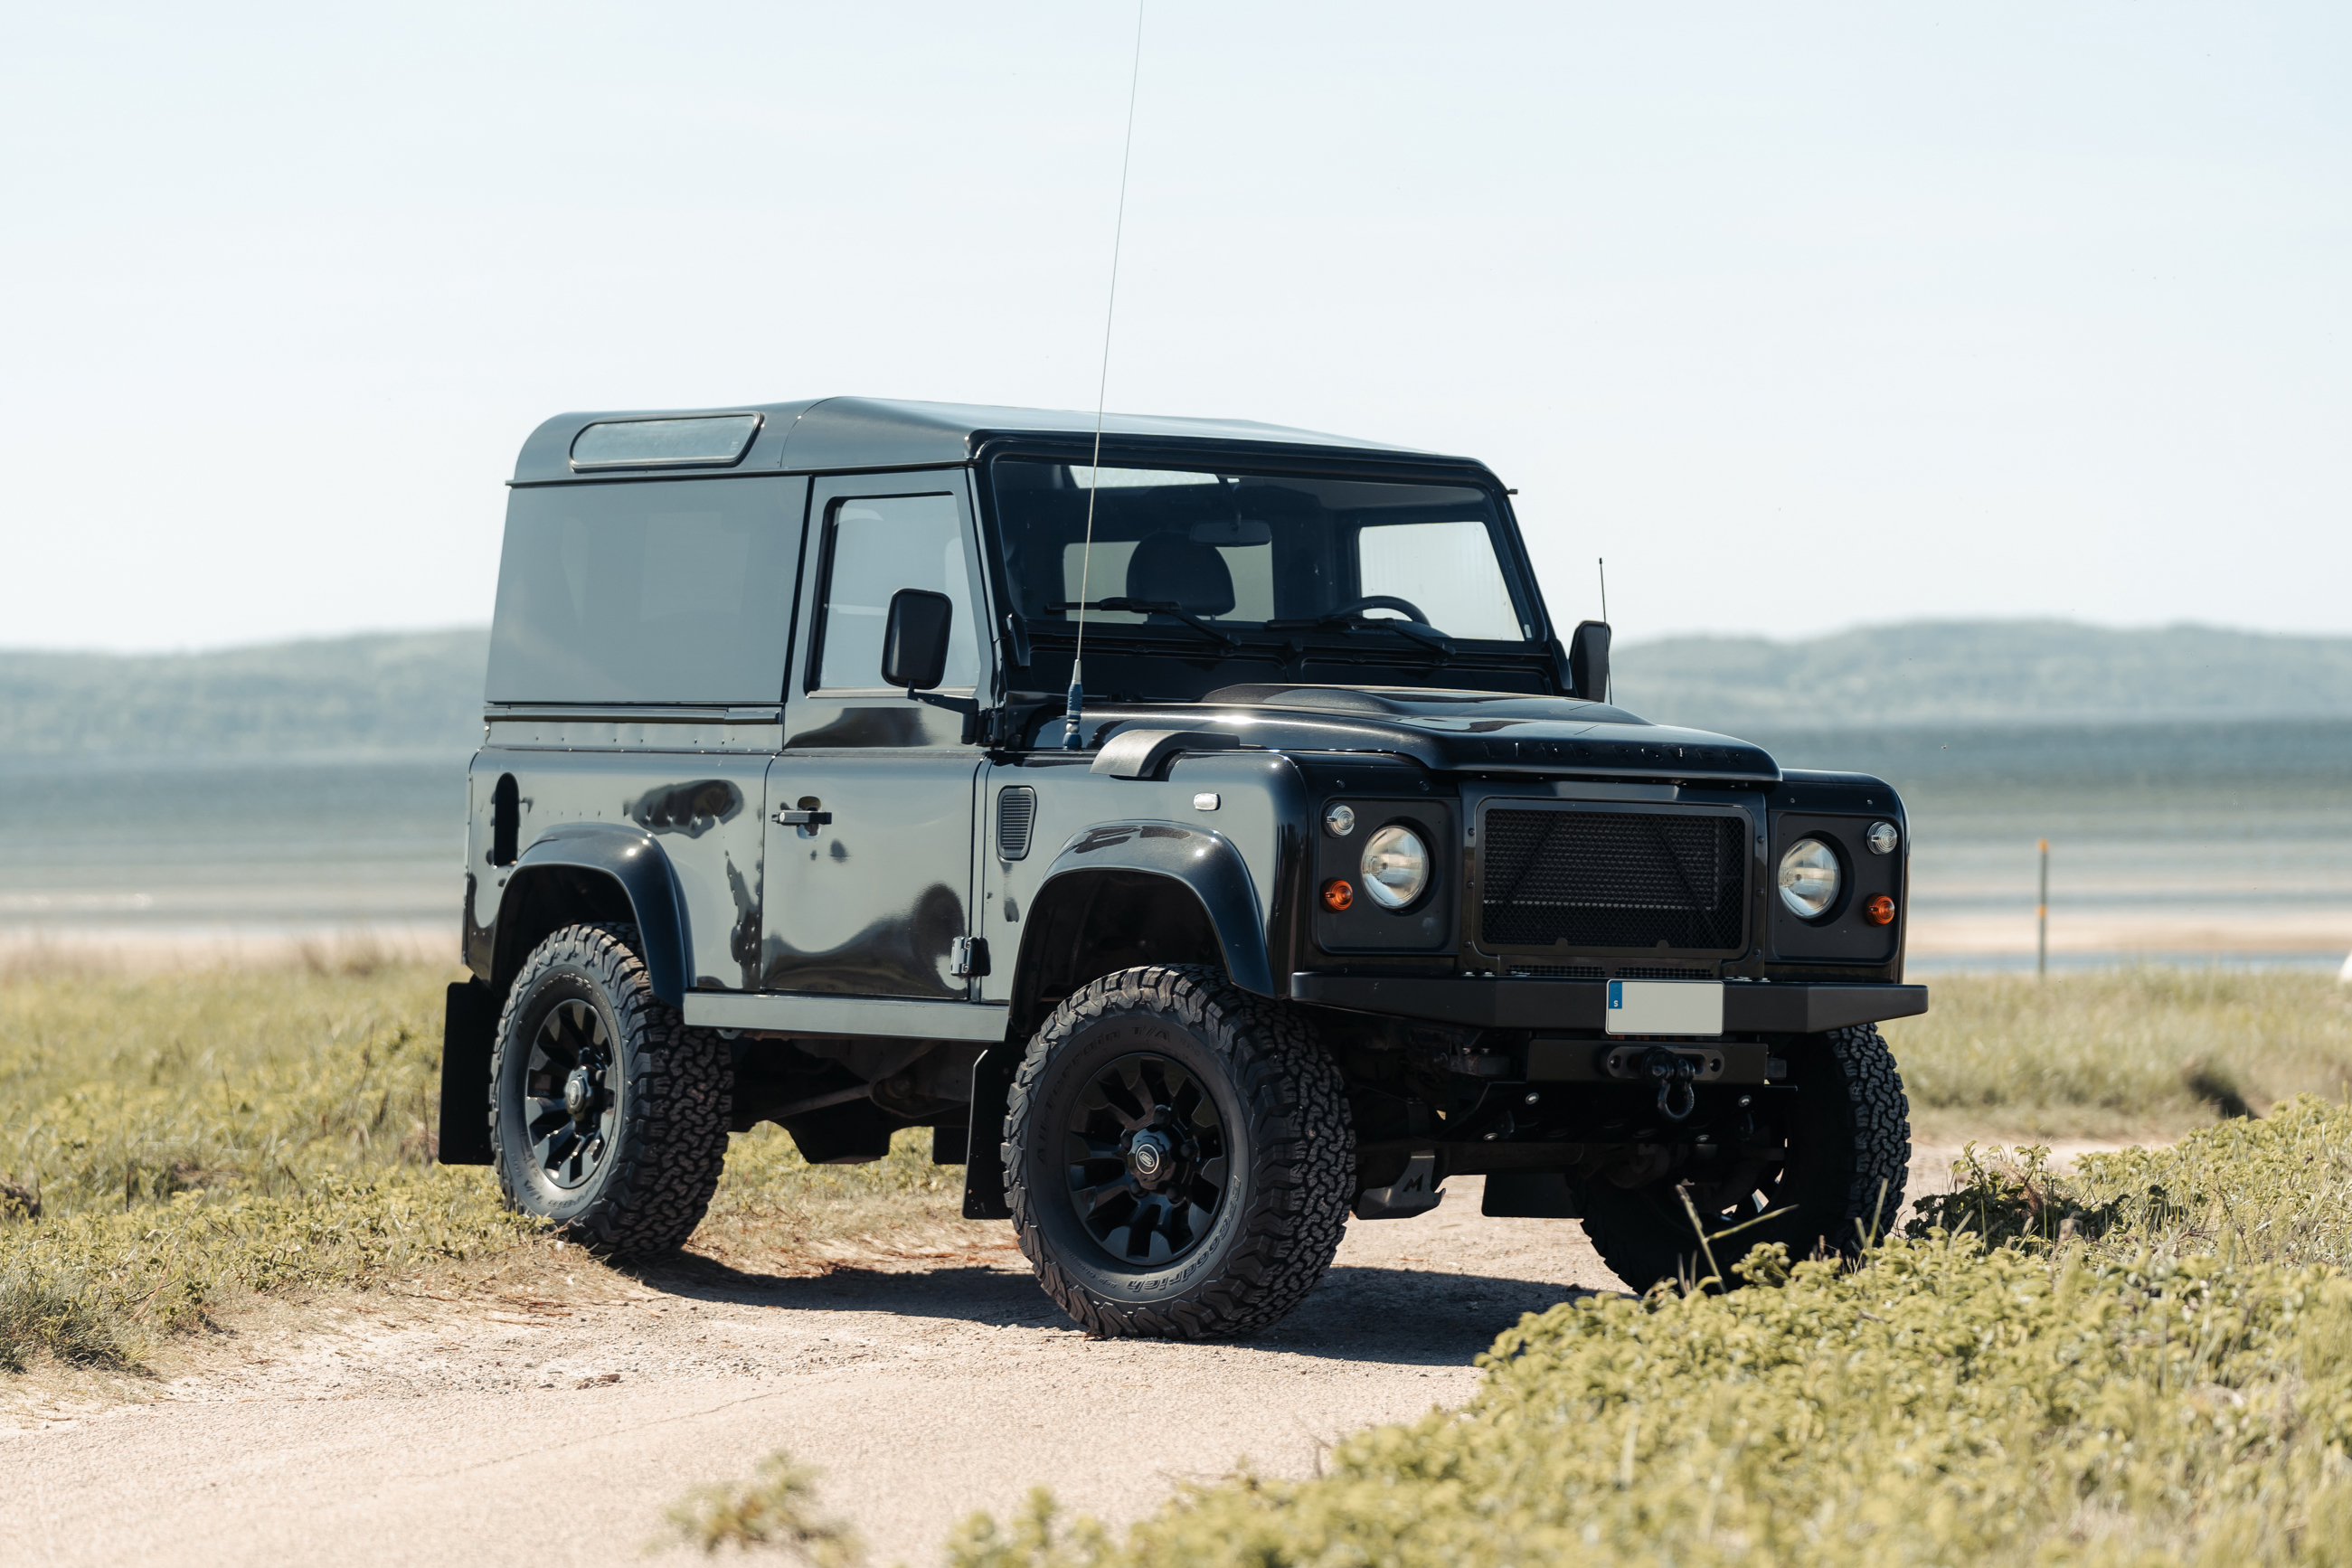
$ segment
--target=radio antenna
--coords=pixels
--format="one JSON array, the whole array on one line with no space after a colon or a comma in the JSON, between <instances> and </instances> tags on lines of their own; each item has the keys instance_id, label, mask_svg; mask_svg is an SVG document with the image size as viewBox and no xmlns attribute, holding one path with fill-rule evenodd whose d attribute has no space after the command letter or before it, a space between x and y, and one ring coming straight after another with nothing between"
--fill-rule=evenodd
<instances>
[{"instance_id":1,"label":"radio antenna","mask_svg":"<svg viewBox=\"0 0 2352 1568\"><path fill-rule=\"evenodd\" d=\"M1601 601L1601 621L1604 626L1609 624L1606 594L1605 558L1595 558L1599 575ZM1603 679L1602 701L1609 701L1613 689L1613 669Z\"/></svg>"},{"instance_id":2,"label":"radio antenna","mask_svg":"<svg viewBox=\"0 0 2352 1568\"><path fill-rule=\"evenodd\" d=\"M1144 16L1144 0L1138 0L1136 37L1130 79L1130 94L1123 151L1098 387L1097 405L1081 566L1076 644L1066 704L1064 750L1080 750L1084 692L1082 667L1091 559L1091 541L1097 498L1100 486L1100 458L1118 274L1138 90Z\"/></svg>"}]
</instances>

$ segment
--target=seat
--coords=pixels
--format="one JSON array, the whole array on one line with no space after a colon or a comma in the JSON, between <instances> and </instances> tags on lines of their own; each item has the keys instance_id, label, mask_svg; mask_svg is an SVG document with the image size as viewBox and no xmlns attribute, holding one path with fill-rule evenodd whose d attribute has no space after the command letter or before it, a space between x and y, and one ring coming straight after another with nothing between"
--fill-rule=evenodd
<instances>
[{"instance_id":1,"label":"seat","mask_svg":"<svg viewBox=\"0 0 2352 1568\"><path fill-rule=\"evenodd\" d=\"M1173 602L1193 616L1214 616L1230 613L1236 604L1233 578L1225 560L1213 546L1195 542L1183 532L1163 531L1147 536L1137 544L1127 567L1125 594L1129 599Z\"/></svg>"}]
</instances>

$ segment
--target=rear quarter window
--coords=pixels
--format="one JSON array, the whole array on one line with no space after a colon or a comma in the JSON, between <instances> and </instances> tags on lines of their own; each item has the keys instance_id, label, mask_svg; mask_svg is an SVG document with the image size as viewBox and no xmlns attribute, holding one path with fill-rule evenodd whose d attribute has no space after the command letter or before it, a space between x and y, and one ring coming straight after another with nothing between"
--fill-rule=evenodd
<instances>
[{"instance_id":1,"label":"rear quarter window","mask_svg":"<svg viewBox=\"0 0 2352 1568\"><path fill-rule=\"evenodd\" d=\"M601 483L518 489L509 500L486 689L491 701L641 703L773 703L782 700L800 529L799 482L764 478L715 481Z\"/></svg>"}]
</instances>

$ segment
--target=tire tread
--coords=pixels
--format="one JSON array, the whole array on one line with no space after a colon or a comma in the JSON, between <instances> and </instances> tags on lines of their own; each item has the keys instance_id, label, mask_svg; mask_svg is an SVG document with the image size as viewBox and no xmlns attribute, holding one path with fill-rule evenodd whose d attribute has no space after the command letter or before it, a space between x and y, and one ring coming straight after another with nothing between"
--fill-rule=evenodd
<instances>
[{"instance_id":1,"label":"tire tread","mask_svg":"<svg viewBox=\"0 0 2352 1568\"><path fill-rule=\"evenodd\" d=\"M1032 1039L1015 1078L1004 1126L1006 1194L1021 1247L1045 1290L1091 1334L1104 1338L1203 1338L1244 1334L1266 1328L1296 1309L1328 1270L1344 1231L1354 1179L1354 1136L1340 1073L1297 1014L1234 985L1221 970L1205 966L1146 966L1103 975L1064 1001ZM1113 1301L1087 1288L1057 1264L1037 1215L1043 1195L1030 1185L1021 1152L1031 1139L1030 1119L1053 1057L1077 1030L1113 1011L1145 1008L1177 1020L1225 1061L1230 1081L1244 1108L1252 1162L1245 1229L1223 1269L1181 1298L1151 1305Z\"/></svg>"},{"instance_id":2,"label":"tire tread","mask_svg":"<svg viewBox=\"0 0 2352 1568\"><path fill-rule=\"evenodd\" d=\"M503 1198L510 1207L528 1212L499 1134L497 1098L508 1051L529 1045L512 1038L517 1015L540 975L557 968L576 968L604 993L624 1037L635 1037L615 1166L590 1208L568 1224L571 1237L603 1257L625 1263L673 1251L690 1237L706 1212L723 1170L731 1111L732 1071L727 1046L713 1031L687 1026L679 1012L655 996L634 925L606 922L572 925L555 931L534 949L510 987L500 1016L488 1109L494 1163Z\"/></svg>"}]
</instances>

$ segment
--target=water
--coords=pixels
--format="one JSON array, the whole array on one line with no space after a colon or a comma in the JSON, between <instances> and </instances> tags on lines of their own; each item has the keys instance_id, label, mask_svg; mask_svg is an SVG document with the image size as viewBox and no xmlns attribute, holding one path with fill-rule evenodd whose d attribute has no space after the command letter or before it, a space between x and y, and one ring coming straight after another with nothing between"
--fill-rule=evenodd
<instances>
[{"instance_id":1,"label":"water","mask_svg":"<svg viewBox=\"0 0 2352 1568\"><path fill-rule=\"evenodd\" d=\"M2132 960L2335 968L2352 949L2352 721L2260 720L2231 723L2157 723L1817 731L1761 737L1785 767L1843 767L1884 776L1903 793L1914 834L1911 950L1922 966L2029 967L2032 964L2039 839L2049 840L2053 967L2070 968Z\"/></svg>"},{"instance_id":2,"label":"water","mask_svg":"<svg viewBox=\"0 0 2352 1568\"><path fill-rule=\"evenodd\" d=\"M1910 951L1918 970L2032 966L2037 838L2052 841L2053 966L2063 969L2131 961L2335 968L2352 949L2352 721L2265 721L2224 724L2131 724L1757 733L1786 766L1842 767L1877 773L1897 785L1910 808L1914 844ZM422 933L454 945L461 887L465 755L458 752L303 758L257 765L249 759L17 759L0 761L0 940L249 940L355 931Z\"/></svg>"},{"instance_id":3,"label":"water","mask_svg":"<svg viewBox=\"0 0 2352 1568\"><path fill-rule=\"evenodd\" d=\"M251 759L17 758L0 763L0 941L253 939L446 929L453 952L462 889L466 755L447 754L299 758L258 765Z\"/></svg>"}]
</instances>

